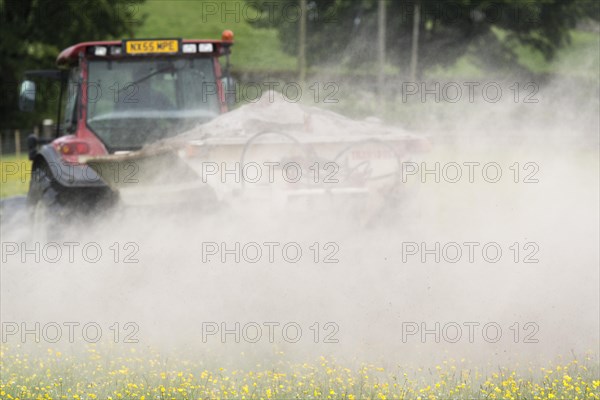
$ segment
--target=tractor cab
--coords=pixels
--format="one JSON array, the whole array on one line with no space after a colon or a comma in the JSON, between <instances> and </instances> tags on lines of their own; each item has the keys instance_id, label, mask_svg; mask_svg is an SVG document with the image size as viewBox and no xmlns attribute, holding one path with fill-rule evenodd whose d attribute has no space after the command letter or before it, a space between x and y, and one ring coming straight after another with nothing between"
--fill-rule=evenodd
<instances>
[{"instance_id":1,"label":"tractor cab","mask_svg":"<svg viewBox=\"0 0 600 400\"><path fill-rule=\"evenodd\" d=\"M229 57L234 35L227 29L220 40L140 39L80 43L63 50L57 58L57 70L27 71L20 91L19 106L22 111L33 111L36 99L36 85L34 80L44 78L58 81L60 90L56 131L53 138L39 138L34 135L28 137L29 156L32 161L32 170L28 202L34 232L42 232L48 238L57 236L55 229L73 218L75 212L89 213L118 202L118 193L114 192L98 174L84 163L86 159L117 155L137 150L150 143L176 135L196 125L204 123L229 109L225 94L232 85L229 73ZM221 67L220 58L225 56L225 64Z\"/></svg>"},{"instance_id":2,"label":"tractor cab","mask_svg":"<svg viewBox=\"0 0 600 400\"><path fill-rule=\"evenodd\" d=\"M69 163L77 163L80 156L98 156L140 149L144 145L175 135L214 118L228 110L225 92L230 83L229 68L230 49L233 44L233 32L225 30L221 40L142 39L80 43L63 50L57 58L58 70L28 71L21 87L19 105L22 111L32 111L35 103L35 78L47 78L59 80L61 89L57 122L56 137L44 142L34 136L29 138L30 158L35 162L40 156L47 162L63 161ZM224 56L226 61L222 67L219 59ZM39 145L47 145L43 152Z\"/></svg>"}]
</instances>

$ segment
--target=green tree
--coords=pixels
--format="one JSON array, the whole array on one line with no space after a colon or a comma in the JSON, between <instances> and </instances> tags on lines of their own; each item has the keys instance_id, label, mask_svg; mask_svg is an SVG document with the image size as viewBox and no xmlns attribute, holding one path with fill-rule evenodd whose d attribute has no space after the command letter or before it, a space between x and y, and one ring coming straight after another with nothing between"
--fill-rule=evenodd
<instances>
[{"instance_id":1,"label":"green tree","mask_svg":"<svg viewBox=\"0 0 600 400\"><path fill-rule=\"evenodd\" d=\"M405 68L409 63L415 1L419 3L421 8L419 50L419 65L424 68L438 64L450 64L470 49L476 49L480 56L491 55L494 63L498 65L514 60L511 44L518 42L539 51L549 60L553 57L557 49L569 42L569 32L581 18L588 17L598 20L600 2L596 0L525 0L387 0L387 35L388 61ZM354 67L371 63L376 59L377 11L377 0L309 0L307 57L310 65L327 63L344 64ZM297 49L298 27L298 0L247 0L249 4L262 12L262 18L254 22L257 27L276 27L285 50L294 55ZM501 44L491 30L495 27L507 33Z\"/></svg>"},{"instance_id":2,"label":"green tree","mask_svg":"<svg viewBox=\"0 0 600 400\"><path fill-rule=\"evenodd\" d=\"M123 34L132 36L133 28L142 23L143 18L140 14L139 5L143 0L0 0L0 87L2 91L2 98L0 102L0 128L31 127L41 116L56 110L56 96L52 93L46 93L46 98L54 99L54 104L39 104L39 110L35 115L20 113L17 108L18 83L22 79L24 71L30 69L54 69L57 55L63 49L78 42L92 40L100 40L119 37ZM40 91L49 91L54 86L42 85Z\"/></svg>"}]
</instances>

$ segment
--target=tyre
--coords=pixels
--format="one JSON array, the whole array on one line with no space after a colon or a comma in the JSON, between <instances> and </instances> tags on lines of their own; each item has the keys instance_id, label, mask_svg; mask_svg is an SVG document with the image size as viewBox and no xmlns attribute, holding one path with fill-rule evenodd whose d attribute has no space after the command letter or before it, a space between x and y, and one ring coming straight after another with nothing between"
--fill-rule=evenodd
<instances>
[{"instance_id":1,"label":"tyre","mask_svg":"<svg viewBox=\"0 0 600 400\"><path fill-rule=\"evenodd\" d=\"M35 167L32 173L29 192L28 193L27 202L30 219L30 225L32 229L32 238L36 241L40 241L44 242L56 240L60 237L61 226L64 226L71 213L70 205L67 199L66 189L62 188L59 183L52 178L51 173L46 165L42 164Z\"/></svg>"},{"instance_id":2,"label":"tyre","mask_svg":"<svg viewBox=\"0 0 600 400\"><path fill-rule=\"evenodd\" d=\"M65 240L69 231L79 223L84 221L87 226L100 208L109 209L117 202L117 196L110 189L102 188L68 188L63 186L54 179L47 165L43 163L34 167L27 200L32 231L32 238L36 241L43 242Z\"/></svg>"}]
</instances>

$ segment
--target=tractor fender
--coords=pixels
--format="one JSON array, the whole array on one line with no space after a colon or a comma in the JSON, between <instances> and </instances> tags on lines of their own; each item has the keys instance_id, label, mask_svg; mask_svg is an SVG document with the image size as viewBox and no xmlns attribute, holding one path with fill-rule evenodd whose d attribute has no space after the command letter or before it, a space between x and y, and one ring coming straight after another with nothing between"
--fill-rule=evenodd
<instances>
[{"instance_id":1,"label":"tractor fender","mask_svg":"<svg viewBox=\"0 0 600 400\"><path fill-rule=\"evenodd\" d=\"M107 187L100 177L92 168L85 164L80 164L66 163L60 156L56 150L50 143L42 146L37 153L33 160L33 169L39 167L42 162L47 164L48 168L53 179L61 185L67 187L77 188L88 187Z\"/></svg>"}]
</instances>

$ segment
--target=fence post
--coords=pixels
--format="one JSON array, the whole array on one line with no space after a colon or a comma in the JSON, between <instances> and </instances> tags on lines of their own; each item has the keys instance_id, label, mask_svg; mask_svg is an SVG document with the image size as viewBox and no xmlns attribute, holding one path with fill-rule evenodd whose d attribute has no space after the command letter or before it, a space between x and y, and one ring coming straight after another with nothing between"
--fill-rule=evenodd
<instances>
[{"instance_id":1,"label":"fence post","mask_svg":"<svg viewBox=\"0 0 600 400\"><path fill-rule=\"evenodd\" d=\"M51 119L44 119L42 125L42 136L44 139L48 139L52 137L53 129L53 120Z\"/></svg>"},{"instance_id":2,"label":"fence post","mask_svg":"<svg viewBox=\"0 0 600 400\"><path fill-rule=\"evenodd\" d=\"M17 128L14 133L15 137L15 151L17 156L19 156L21 153L20 133L20 132Z\"/></svg>"}]
</instances>

